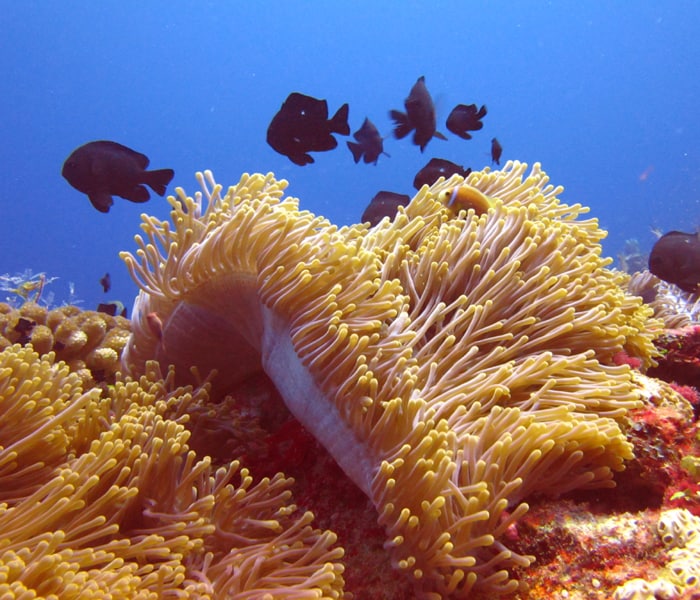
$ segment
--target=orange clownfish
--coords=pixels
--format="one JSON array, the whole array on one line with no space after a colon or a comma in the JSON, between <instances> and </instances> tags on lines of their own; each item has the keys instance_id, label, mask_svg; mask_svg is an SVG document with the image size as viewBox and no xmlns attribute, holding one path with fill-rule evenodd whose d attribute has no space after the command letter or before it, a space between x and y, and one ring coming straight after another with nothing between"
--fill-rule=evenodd
<instances>
[{"instance_id":1,"label":"orange clownfish","mask_svg":"<svg viewBox=\"0 0 700 600\"><path fill-rule=\"evenodd\" d=\"M147 326L151 333L159 340L162 351L166 352L164 336L164 327L161 319L156 312L150 312L146 314L145 318Z\"/></svg>"},{"instance_id":2,"label":"orange clownfish","mask_svg":"<svg viewBox=\"0 0 700 600\"><path fill-rule=\"evenodd\" d=\"M469 185L462 185L457 187L448 189L441 192L437 198L456 213L462 210L466 210L473 209L477 215L485 214L492 205L491 201L487 196L477 189Z\"/></svg>"}]
</instances>

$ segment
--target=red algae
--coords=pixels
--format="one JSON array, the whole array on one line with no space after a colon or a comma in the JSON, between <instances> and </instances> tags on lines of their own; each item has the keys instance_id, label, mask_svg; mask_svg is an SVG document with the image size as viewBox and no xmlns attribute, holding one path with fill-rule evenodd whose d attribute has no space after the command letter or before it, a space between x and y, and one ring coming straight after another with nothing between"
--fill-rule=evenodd
<instances>
[{"instance_id":1,"label":"red algae","mask_svg":"<svg viewBox=\"0 0 700 600\"><path fill-rule=\"evenodd\" d=\"M636 513L623 513L602 514L589 503L567 499L537 501L520 523L521 541L516 550L536 555L537 561L530 567L517 573L521 580L527 583L529 589L513 597L525 600L542 600L555 598L608 600L617 586L632 577L645 577L659 570L665 561L659 554L663 546L655 532L655 525L658 515L656 511Z\"/></svg>"},{"instance_id":2,"label":"red algae","mask_svg":"<svg viewBox=\"0 0 700 600\"><path fill-rule=\"evenodd\" d=\"M700 326L695 325L676 330L667 330L654 342L661 354L657 359L657 366L648 369L648 375L667 381L696 388L700 387Z\"/></svg>"}]
</instances>

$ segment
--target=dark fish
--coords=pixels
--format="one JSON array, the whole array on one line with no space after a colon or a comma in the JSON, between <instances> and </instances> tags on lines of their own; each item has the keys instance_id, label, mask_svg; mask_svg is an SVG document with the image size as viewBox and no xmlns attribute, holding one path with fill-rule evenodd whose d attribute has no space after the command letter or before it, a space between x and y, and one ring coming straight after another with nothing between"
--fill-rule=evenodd
<instances>
[{"instance_id":1,"label":"dark fish","mask_svg":"<svg viewBox=\"0 0 700 600\"><path fill-rule=\"evenodd\" d=\"M105 293L109 292L111 288L111 278L109 273L105 273L105 275L100 279L100 283L102 286Z\"/></svg>"},{"instance_id":2,"label":"dark fish","mask_svg":"<svg viewBox=\"0 0 700 600\"><path fill-rule=\"evenodd\" d=\"M352 135L358 143L349 141L346 144L353 154L354 162L357 164L364 154L364 163L372 163L376 165L380 154L390 155L383 151L383 139L374 124L367 117L360 129Z\"/></svg>"},{"instance_id":3,"label":"dark fish","mask_svg":"<svg viewBox=\"0 0 700 600\"><path fill-rule=\"evenodd\" d=\"M448 130L463 139L471 139L471 135L468 132L482 129L483 125L481 121L487 113L486 105L482 105L478 111L476 104L465 105L460 103L453 109L448 117L446 124Z\"/></svg>"},{"instance_id":4,"label":"dark fish","mask_svg":"<svg viewBox=\"0 0 700 600\"><path fill-rule=\"evenodd\" d=\"M425 77L421 76L414 85L404 103L406 114L396 110L390 110L390 117L395 121L394 135L398 140L407 136L410 132L415 130L413 137L413 143L419 146L422 152L430 140L434 137L445 140L447 138L441 133L436 131L436 120L434 104L425 84Z\"/></svg>"},{"instance_id":5,"label":"dark fish","mask_svg":"<svg viewBox=\"0 0 700 600\"><path fill-rule=\"evenodd\" d=\"M370 226L374 226L378 223L386 216L391 218L396 215L399 206L406 206L410 201L410 196L387 191L379 191L373 198L364 211L361 218L362 222L369 222Z\"/></svg>"},{"instance_id":6,"label":"dark fish","mask_svg":"<svg viewBox=\"0 0 700 600\"><path fill-rule=\"evenodd\" d=\"M649 258L649 268L650 272L666 282L674 284L686 292L694 293L698 292L698 284L700 284L700 235L675 231L671 231L657 240L652 249Z\"/></svg>"},{"instance_id":7,"label":"dark fish","mask_svg":"<svg viewBox=\"0 0 700 600\"><path fill-rule=\"evenodd\" d=\"M287 157L296 164L302 166L315 162L308 152L328 151L337 147L337 141L332 134L350 135L348 121L349 105L344 103L332 118L328 120L328 108L326 100L321 100L295 92L289 95L278 112L273 118L267 130L267 142L274 150Z\"/></svg>"},{"instance_id":8,"label":"dark fish","mask_svg":"<svg viewBox=\"0 0 700 600\"><path fill-rule=\"evenodd\" d=\"M127 317L127 310L125 306L119 301L113 301L111 302L98 304L97 312L101 312L107 314L111 316L115 316L119 315L125 318Z\"/></svg>"},{"instance_id":9,"label":"dark fish","mask_svg":"<svg viewBox=\"0 0 700 600\"><path fill-rule=\"evenodd\" d=\"M464 168L457 164L447 160L438 158L433 158L417 173L414 179L413 185L418 190L424 185L430 186L434 183L441 177L449 178L452 174L458 174L464 177L468 176L471 172L471 168Z\"/></svg>"},{"instance_id":10,"label":"dark fish","mask_svg":"<svg viewBox=\"0 0 700 600\"><path fill-rule=\"evenodd\" d=\"M170 169L146 171L150 161L146 156L118 143L110 141L94 141L77 148L65 161L62 170L63 177L76 189L88 195L93 206L101 212L108 212L113 203L113 195L138 203L149 201L150 197L146 184L160 196L164 195L167 187L174 175L174 171Z\"/></svg>"},{"instance_id":11,"label":"dark fish","mask_svg":"<svg viewBox=\"0 0 700 600\"><path fill-rule=\"evenodd\" d=\"M18 333L23 336L28 336L32 331L36 323L35 321L28 319L24 317L20 317L14 327L14 331Z\"/></svg>"},{"instance_id":12,"label":"dark fish","mask_svg":"<svg viewBox=\"0 0 700 600\"><path fill-rule=\"evenodd\" d=\"M492 162L500 166L500 160L502 153L502 147L496 138L492 138L491 145L491 154Z\"/></svg>"}]
</instances>

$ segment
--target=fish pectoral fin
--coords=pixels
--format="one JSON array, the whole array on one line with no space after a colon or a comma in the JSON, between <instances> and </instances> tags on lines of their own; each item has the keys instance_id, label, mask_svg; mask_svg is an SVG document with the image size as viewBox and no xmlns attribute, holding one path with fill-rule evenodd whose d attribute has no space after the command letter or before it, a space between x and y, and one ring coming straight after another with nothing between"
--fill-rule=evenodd
<instances>
[{"instance_id":1,"label":"fish pectoral fin","mask_svg":"<svg viewBox=\"0 0 700 600\"><path fill-rule=\"evenodd\" d=\"M110 207L113 205L113 200L111 195L106 192L96 192L88 195L90 201L93 206L99 211L105 213L109 212Z\"/></svg>"},{"instance_id":2,"label":"fish pectoral fin","mask_svg":"<svg viewBox=\"0 0 700 600\"><path fill-rule=\"evenodd\" d=\"M401 139L405 137L413 130L413 126L410 122L406 113L395 110L390 110L390 116L395 123L393 134L396 139Z\"/></svg>"},{"instance_id":3,"label":"fish pectoral fin","mask_svg":"<svg viewBox=\"0 0 700 600\"><path fill-rule=\"evenodd\" d=\"M457 130L453 128L449 130L460 138L466 140L472 139L472 137L468 132L468 130Z\"/></svg>"},{"instance_id":4,"label":"fish pectoral fin","mask_svg":"<svg viewBox=\"0 0 700 600\"><path fill-rule=\"evenodd\" d=\"M447 141L448 138L445 135L438 131L436 131L432 136L442 140Z\"/></svg>"},{"instance_id":5,"label":"fish pectoral fin","mask_svg":"<svg viewBox=\"0 0 700 600\"><path fill-rule=\"evenodd\" d=\"M305 166L306 164L310 164L315 162L313 158L307 153L288 155L288 158L295 164L301 166Z\"/></svg>"},{"instance_id":6,"label":"fish pectoral fin","mask_svg":"<svg viewBox=\"0 0 700 600\"><path fill-rule=\"evenodd\" d=\"M136 185L133 189L129 190L127 194L120 194L121 197L130 201L137 203L142 203L148 201L150 198L150 194L147 188L143 185Z\"/></svg>"},{"instance_id":7,"label":"fish pectoral fin","mask_svg":"<svg viewBox=\"0 0 700 600\"><path fill-rule=\"evenodd\" d=\"M348 141L347 144L348 148L351 150L353 157L355 163L358 163L363 153L363 149L360 144Z\"/></svg>"}]
</instances>

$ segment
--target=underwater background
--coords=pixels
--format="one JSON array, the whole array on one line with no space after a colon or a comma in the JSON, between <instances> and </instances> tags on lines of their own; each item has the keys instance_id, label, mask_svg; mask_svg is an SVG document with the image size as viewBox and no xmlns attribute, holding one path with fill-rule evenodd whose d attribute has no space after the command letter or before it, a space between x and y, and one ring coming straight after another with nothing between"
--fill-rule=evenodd
<instances>
[{"instance_id":1,"label":"underwater background","mask_svg":"<svg viewBox=\"0 0 700 600\"><path fill-rule=\"evenodd\" d=\"M208 168L226 186L237 182L242 172L272 172L290 182L288 193L301 198L301 207L343 225L356 222L375 193L386 190L413 195L412 178L432 157L444 158L478 170L490 164L490 139L497 136L503 147L503 158L542 163L553 183L565 185L562 202L586 204L610 236L603 242L606 255L615 256L628 238L637 238L646 252L656 238L650 229L695 231L700 224L700 77L700 43L697 38L700 4L696 2L313 2L120 2L4 2L1 11L0 66L3 83L0 104L2 234L0 238L0 275L30 271L58 278L49 285L54 305L78 298L83 309L117 298L130 308L137 291L117 253L134 249L142 212L166 218L170 205L156 194L142 206L117 198L109 214L101 214L60 176L62 163L75 148L91 140L114 140L149 156L152 169L171 168L176 172L167 194L182 186L190 196L198 189L193 173ZM327 99L331 115L347 101L353 133L368 116L387 138L378 165L354 164L344 136L334 151L313 154L316 163L299 168L265 143L267 125L291 91ZM401 108L412 85L422 74L435 101L440 132L455 103L487 105L484 127L466 142L450 134L448 142L433 139L423 153L407 139L393 140L388 110ZM109 271L113 290L104 294L99 279Z\"/></svg>"}]
</instances>

